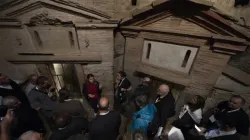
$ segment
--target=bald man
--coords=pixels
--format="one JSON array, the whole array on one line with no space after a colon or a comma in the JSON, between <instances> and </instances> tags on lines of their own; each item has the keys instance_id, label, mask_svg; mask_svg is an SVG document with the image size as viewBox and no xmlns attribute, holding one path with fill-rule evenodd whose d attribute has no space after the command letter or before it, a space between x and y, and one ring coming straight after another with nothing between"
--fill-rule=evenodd
<instances>
[{"instance_id":1,"label":"bald man","mask_svg":"<svg viewBox=\"0 0 250 140\"><path fill-rule=\"evenodd\" d=\"M41 134L34 131L28 131L24 133L19 137L19 139L17 140L42 140L42 135Z\"/></svg>"},{"instance_id":2,"label":"bald man","mask_svg":"<svg viewBox=\"0 0 250 140\"><path fill-rule=\"evenodd\" d=\"M8 96L4 98L3 99L2 104L6 106L8 106L9 109L17 109L20 105L21 103L16 97L12 96Z\"/></svg>"},{"instance_id":3,"label":"bald man","mask_svg":"<svg viewBox=\"0 0 250 140\"><path fill-rule=\"evenodd\" d=\"M90 135L90 139L93 140L116 140L116 139L119 134L119 129L121 122L121 117L119 113L118 112L110 111L109 110L109 102L108 98L104 97L102 97L99 101L98 105L99 111L98 115L93 119L89 126Z\"/></svg>"},{"instance_id":4,"label":"bald man","mask_svg":"<svg viewBox=\"0 0 250 140\"><path fill-rule=\"evenodd\" d=\"M43 132L44 129L43 124L39 117L38 116L37 112L33 109L29 109L25 108L22 107L22 104L17 97L13 96L5 96L7 97L3 98L3 105L7 106L7 107L15 112L15 120L19 120L13 125L17 125L13 128L12 132L12 136L17 137L18 137L25 132L29 130L35 130L33 131Z\"/></svg>"},{"instance_id":5,"label":"bald man","mask_svg":"<svg viewBox=\"0 0 250 140\"><path fill-rule=\"evenodd\" d=\"M151 128L150 131L155 131L150 133L156 134L155 130L157 130L157 134L156 135L160 136L166 124L168 119L173 116L174 116L175 112L175 100L171 92L170 91L169 86L165 84L163 84L159 86L157 94L159 95L155 101L155 105L157 109L157 115L152 122L152 123L156 123L159 124L154 127L158 127L158 131L157 128Z\"/></svg>"},{"instance_id":6,"label":"bald man","mask_svg":"<svg viewBox=\"0 0 250 140\"><path fill-rule=\"evenodd\" d=\"M51 136L50 139L51 140L65 140L71 137L81 133L84 132L88 131L88 121L83 117L72 117L66 114L62 113L61 113L57 115L55 119L55 125L57 128L57 129L53 131Z\"/></svg>"}]
</instances>

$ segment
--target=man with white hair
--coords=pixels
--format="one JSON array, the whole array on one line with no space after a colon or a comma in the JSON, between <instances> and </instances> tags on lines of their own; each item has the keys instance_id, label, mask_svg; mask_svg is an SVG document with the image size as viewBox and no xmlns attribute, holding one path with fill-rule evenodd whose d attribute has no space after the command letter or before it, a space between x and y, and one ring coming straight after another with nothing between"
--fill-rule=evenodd
<instances>
[{"instance_id":1,"label":"man with white hair","mask_svg":"<svg viewBox=\"0 0 250 140\"><path fill-rule=\"evenodd\" d=\"M153 121L152 122L151 128L149 128L150 133L152 133L149 135L154 135L159 136L161 135L166 124L168 119L173 116L174 116L175 112L175 100L171 92L170 91L169 86L165 84L163 84L159 86L157 94L159 95L155 101L154 105L155 105L157 109L157 113L155 116ZM156 132L157 130L157 134Z\"/></svg>"},{"instance_id":2,"label":"man with white hair","mask_svg":"<svg viewBox=\"0 0 250 140\"><path fill-rule=\"evenodd\" d=\"M17 140L42 140L42 135L40 133L33 131L28 131L24 133L19 137L19 139Z\"/></svg>"}]
</instances>

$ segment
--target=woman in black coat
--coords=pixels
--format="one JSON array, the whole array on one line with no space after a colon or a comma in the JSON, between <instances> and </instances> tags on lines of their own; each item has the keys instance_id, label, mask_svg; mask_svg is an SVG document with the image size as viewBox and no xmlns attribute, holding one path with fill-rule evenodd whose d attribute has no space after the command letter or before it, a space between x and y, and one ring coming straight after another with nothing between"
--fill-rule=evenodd
<instances>
[{"instance_id":1,"label":"woman in black coat","mask_svg":"<svg viewBox=\"0 0 250 140\"><path fill-rule=\"evenodd\" d=\"M117 73L116 81L115 90L115 94L114 92L115 96L114 95L115 99L115 106L114 106L116 110L120 110L121 108L121 104L125 102L126 100L127 102L127 95L128 97L127 92L128 92L132 90L131 86L131 82L126 78L126 73L122 71L121 71Z\"/></svg>"}]
</instances>

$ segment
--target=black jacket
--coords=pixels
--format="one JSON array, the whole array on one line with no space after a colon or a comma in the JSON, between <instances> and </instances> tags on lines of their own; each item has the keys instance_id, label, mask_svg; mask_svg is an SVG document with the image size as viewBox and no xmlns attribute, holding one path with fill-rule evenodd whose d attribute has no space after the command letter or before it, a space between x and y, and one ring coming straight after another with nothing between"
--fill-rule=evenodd
<instances>
[{"instance_id":1,"label":"black jacket","mask_svg":"<svg viewBox=\"0 0 250 140\"><path fill-rule=\"evenodd\" d=\"M21 87L13 81L11 79L10 82L10 86L13 88L11 89L0 88L0 96L4 97L3 98L7 96L14 96L22 102L22 104L21 105L26 107L31 108L30 105L30 103L25 93L23 92Z\"/></svg>"},{"instance_id":2,"label":"black jacket","mask_svg":"<svg viewBox=\"0 0 250 140\"><path fill-rule=\"evenodd\" d=\"M116 90L115 89L115 94L119 101L122 102L126 101L127 98L126 91L121 91L122 88L127 89L131 86L131 82L126 78L125 79L120 81L118 84L118 86Z\"/></svg>"},{"instance_id":3,"label":"black jacket","mask_svg":"<svg viewBox=\"0 0 250 140\"><path fill-rule=\"evenodd\" d=\"M88 129L88 122L85 118L81 117L75 117L74 119L73 117L70 123L65 129L61 130L57 130L53 131L51 136L50 139L51 140L65 140L72 136L77 134L81 134L83 130L84 131L87 131Z\"/></svg>"},{"instance_id":4,"label":"black jacket","mask_svg":"<svg viewBox=\"0 0 250 140\"><path fill-rule=\"evenodd\" d=\"M97 115L92 121L89 126L90 138L90 140L116 140L116 139L119 134L119 128L121 124L121 117L119 113L117 112L109 112L108 114L104 115Z\"/></svg>"},{"instance_id":5,"label":"black jacket","mask_svg":"<svg viewBox=\"0 0 250 140\"><path fill-rule=\"evenodd\" d=\"M174 116L175 112L175 100L173 96L172 97L172 93L168 93L168 95L167 95L161 99L160 100L159 102L155 103L155 105L157 109L158 114L160 121L160 126L164 127L165 126L168 119L169 118L173 116ZM159 98L158 96L157 100Z\"/></svg>"},{"instance_id":6,"label":"black jacket","mask_svg":"<svg viewBox=\"0 0 250 140\"><path fill-rule=\"evenodd\" d=\"M249 131L249 127L250 125L249 120L249 116L247 114L242 108L237 111L236 111L229 113L228 110L229 110L228 107L228 101L222 101L224 102L220 102L217 107L220 110L214 115L216 119L216 120L220 120L224 118L222 117L229 117L234 119L236 124L236 128L237 132L243 135L248 135Z\"/></svg>"}]
</instances>

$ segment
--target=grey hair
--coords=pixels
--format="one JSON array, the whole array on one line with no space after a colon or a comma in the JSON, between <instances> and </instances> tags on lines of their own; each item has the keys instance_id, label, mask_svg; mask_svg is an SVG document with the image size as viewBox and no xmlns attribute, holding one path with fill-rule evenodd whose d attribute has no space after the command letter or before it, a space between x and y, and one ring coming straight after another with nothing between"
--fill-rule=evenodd
<instances>
[{"instance_id":1,"label":"grey hair","mask_svg":"<svg viewBox=\"0 0 250 140\"><path fill-rule=\"evenodd\" d=\"M21 135L18 139L19 140L40 140L40 138L34 137L34 133L35 134L39 132L31 131L27 131Z\"/></svg>"}]
</instances>

